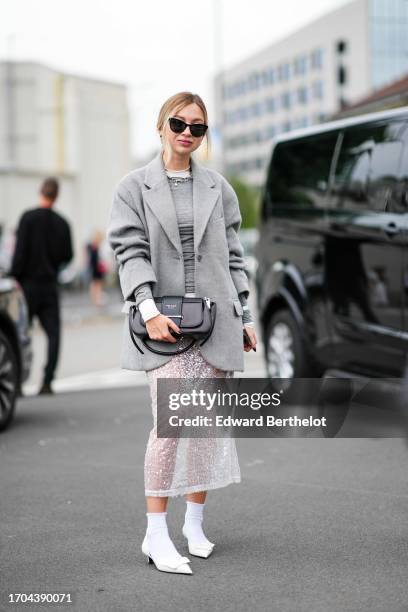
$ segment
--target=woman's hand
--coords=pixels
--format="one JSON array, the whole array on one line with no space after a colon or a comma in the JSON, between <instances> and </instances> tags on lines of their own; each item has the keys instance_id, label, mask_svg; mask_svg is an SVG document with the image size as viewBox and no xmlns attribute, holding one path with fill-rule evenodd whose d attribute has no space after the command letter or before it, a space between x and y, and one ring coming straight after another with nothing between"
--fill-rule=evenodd
<instances>
[{"instance_id":1,"label":"woman's hand","mask_svg":"<svg viewBox=\"0 0 408 612\"><path fill-rule=\"evenodd\" d=\"M162 314L158 314L150 319L146 323L146 328L150 339L155 340L163 341L167 341L173 343L177 342L177 340L171 333L169 327L177 333L181 334L179 327L168 317Z\"/></svg>"},{"instance_id":2,"label":"woman's hand","mask_svg":"<svg viewBox=\"0 0 408 612\"><path fill-rule=\"evenodd\" d=\"M251 341L251 345L245 344L244 345L244 350L245 352L249 352L251 350L256 347L257 341L255 330L253 326L248 325L244 325L244 328L248 334L249 337Z\"/></svg>"}]
</instances>

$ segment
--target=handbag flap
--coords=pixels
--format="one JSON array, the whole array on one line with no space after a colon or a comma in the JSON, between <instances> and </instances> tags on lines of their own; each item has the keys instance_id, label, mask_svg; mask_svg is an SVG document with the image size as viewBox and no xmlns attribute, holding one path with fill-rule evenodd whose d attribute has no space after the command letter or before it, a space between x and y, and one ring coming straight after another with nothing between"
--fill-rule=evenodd
<instances>
[{"instance_id":1,"label":"handbag flap","mask_svg":"<svg viewBox=\"0 0 408 612\"><path fill-rule=\"evenodd\" d=\"M178 325L179 325L180 329L187 328L193 328L201 326L203 324L204 314L204 301L200 299L196 301L183 301L182 311L183 317Z\"/></svg>"},{"instance_id":2,"label":"handbag flap","mask_svg":"<svg viewBox=\"0 0 408 612\"><path fill-rule=\"evenodd\" d=\"M204 310L205 304L203 299L190 297L184 299L180 296L166 296L156 299L156 305L161 313L171 318L174 317L174 320L181 329L186 328L196 328L203 325L204 317ZM182 314L182 319L177 315Z\"/></svg>"}]
</instances>

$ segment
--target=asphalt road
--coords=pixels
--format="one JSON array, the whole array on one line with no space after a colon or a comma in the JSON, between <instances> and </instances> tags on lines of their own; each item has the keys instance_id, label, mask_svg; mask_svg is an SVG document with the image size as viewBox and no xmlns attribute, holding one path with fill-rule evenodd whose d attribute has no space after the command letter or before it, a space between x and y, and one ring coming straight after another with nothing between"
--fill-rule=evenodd
<instances>
[{"instance_id":1,"label":"asphalt road","mask_svg":"<svg viewBox=\"0 0 408 612\"><path fill-rule=\"evenodd\" d=\"M8 604L8 593L71 592L75 603L68 608L84 612L135 612L197 610L296 612L400 612L408 610L408 494L407 447L402 439L236 439L243 482L209 492L205 512L205 532L217 547L209 559L191 558L192 576L165 574L148 565L140 550L146 524L143 490L143 461L151 419L147 385L132 388L59 394L54 397L21 399L13 426L0 437L1 495L0 611L44 609L31 605ZM177 497L169 502L169 529L180 552L188 553L181 532L185 498Z\"/></svg>"}]
</instances>

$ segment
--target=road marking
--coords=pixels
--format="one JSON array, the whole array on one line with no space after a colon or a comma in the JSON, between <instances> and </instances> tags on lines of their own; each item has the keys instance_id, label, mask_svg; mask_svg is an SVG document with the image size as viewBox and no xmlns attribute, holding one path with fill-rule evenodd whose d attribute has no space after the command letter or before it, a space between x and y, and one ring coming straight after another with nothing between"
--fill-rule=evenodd
<instances>
[{"instance_id":1,"label":"road marking","mask_svg":"<svg viewBox=\"0 0 408 612\"><path fill-rule=\"evenodd\" d=\"M96 371L55 380L52 384L55 392L78 391L92 389L140 386L148 384L145 371L136 371L124 370L117 367L112 369ZM38 391L38 385L29 384L23 386L24 395L35 395Z\"/></svg>"}]
</instances>

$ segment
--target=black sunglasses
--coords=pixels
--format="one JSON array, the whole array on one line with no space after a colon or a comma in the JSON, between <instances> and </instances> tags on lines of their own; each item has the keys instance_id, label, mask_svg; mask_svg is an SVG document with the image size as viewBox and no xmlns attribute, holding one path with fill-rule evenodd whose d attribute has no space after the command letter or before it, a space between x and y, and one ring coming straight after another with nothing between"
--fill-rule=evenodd
<instances>
[{"instance_id":1,"label":"black sunglasses","mask_svg":"<svg viewBox=\"0 0 408 612\"><path fill-rule=\"evenodd\" d=\"M184 121L175 117L171 117L169 120L169 125L171 130L175 133L180 134L188 127L190 128L190 132L193 137L200 137L204 136L209 126L205 124L188 124Z\"/></svg>"}]
</instances>

